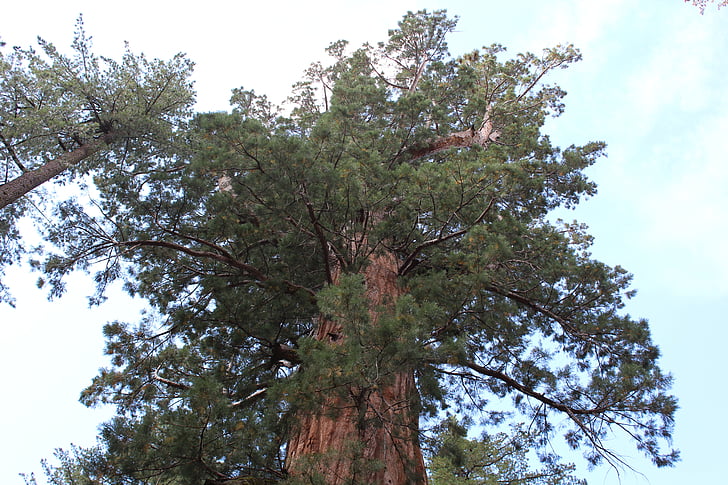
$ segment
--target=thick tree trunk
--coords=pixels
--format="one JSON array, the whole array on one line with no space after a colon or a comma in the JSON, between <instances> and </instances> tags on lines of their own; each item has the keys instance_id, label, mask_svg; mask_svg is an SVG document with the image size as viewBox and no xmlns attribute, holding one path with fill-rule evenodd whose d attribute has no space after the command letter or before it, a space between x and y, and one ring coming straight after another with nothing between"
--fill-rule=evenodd
<instances>
[{"instance_id":1,"label":"thick tree trunk","mask_svg":"<svg viewBox=\"0 0 728 485\"><path fill-rule=\"evenodd\" d=\"M418 404L419 397L412 368L399 370L380 386L375 389L349 388L345 398L341 393L329 397L321 407L305 414L300 412L287 449L287 469L292 476L320 475L327 485L351 484L426 485L427 477L419 441ZM372 326L377 324L376 308L395 300L402 292L397 282L398 262L394 254L386 253L371 256L365 275ZM432 140L422 146L412 147L404 152L404 158L410 161L452 148L485 147L498 140L501 134L494 126L488 110L481 125L476 131L475 127ZM346 338L340 325L331 321L321 321L315 338L335 344Z\"/></svg>"},{"instance_id":2,"label":"thick tree trunk","mask_svg":"<svg viewBox=\"0 0 728 485\"><path fill-rule=\"evenodd\" d=\"M62 173L67 169L101 150L104 146L113 141L114 137L112 134L107 134L100 138L85 144L52 160L33 170L26 172L14 179L4 184L0 185L0 209L14 202L32 190Z\"/></svg>"},{"instance_id":3,"label":"thick tree trunk","mask_svg":"<svg viewBox=\"0 0 728 485\"><path fill-rule=\"evenodd\" d=\"M304 413L299 413L295 430L289 442L287 452L287 469L292 476L309 476L313 474L322 477L327 485L352 484L384 484L388 485L427 484L427 478L418 435L417 389L412 368L396 372L375 389L348 388L345 396L339 393L328 398L320 408ZM397 281L397 260L391 253L372 257L365 273L372 325L376 325L377 319L374 309L395 299L400 293ZM317 331L316 339L327 341L334 345L346 338L339 324L331 321L323 321Z\"/></svg>"}]
</instances>

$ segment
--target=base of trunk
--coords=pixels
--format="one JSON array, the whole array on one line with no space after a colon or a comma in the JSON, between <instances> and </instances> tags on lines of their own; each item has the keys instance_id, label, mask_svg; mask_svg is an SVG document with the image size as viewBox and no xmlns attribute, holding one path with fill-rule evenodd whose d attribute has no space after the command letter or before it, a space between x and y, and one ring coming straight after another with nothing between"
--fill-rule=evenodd
<instances>
[{"instance_id":1,"label":"base of trunk","mask_svg":"<svg viewBox=\"0 0 728 485\"><path fill-rule=\"evenodd\" d=\"M389 485L426 484L427 480L423 457L419 446L417 413L412 411L415 388L413 373L398 373L391 384L380 390L361 390L349 389L349 398L338 397L314 412L299 413L295 431L287 450L287 467L290 475L313 481L306 483L316 483L316 478L327 485L360 484L382 484Z\"/></svg>"},{"instance_id":2,"label":"base of trunk","mask_svg":"<svg viewBox=\"0 0 728 485\"><path fill-rule=\"evenodd\" d=\"M295 428L287 448L287 468L290 476L305 478L320 477L320 482L311 480L305 483L324 483L328 485L358 484L395 485L426 485L427 477L419 441L419 399L413 369L405 367L377 379L377 384L366 388L350 385L333 391L316 408L297 412ZM366 299L369 305L371 325L376 326L379 319L378 311L393 304L401 293L397 280L398 262L393 253L371 254L369 264L364 271ZM324 319L317 330L316 339L334 345L340 345L347 337L339 324Z\"/></svg>"}]
</instances>

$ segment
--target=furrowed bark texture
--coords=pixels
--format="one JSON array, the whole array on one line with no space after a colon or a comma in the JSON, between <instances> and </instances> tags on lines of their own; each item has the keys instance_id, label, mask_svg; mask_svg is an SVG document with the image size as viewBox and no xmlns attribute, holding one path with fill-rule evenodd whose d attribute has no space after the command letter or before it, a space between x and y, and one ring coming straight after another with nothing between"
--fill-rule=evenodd
<instances>
[{"instance_id":1,"label":"furrowed bark texture","mask_svg":"<svg viewBox=\"0 0 728 485\"><path fill-rule=\"evenodd\" d=\"M324 478L326 485L357 484L415 485L428 483L418 436L417 392L413 369L402 369L376 389L349 388L345 398L338 394L330 396L319 409L299 414L297 424L287 448L287 468L292 477L315 474ZM394 301L402 293L397 283L398 264L394 255L387 253L371 257L369 265L365 271L366 291L373 326L377 324L376 308ZM339 324L328 320L321 322L315 338L335 344L345 338Z\"/></svg>"},{"instance_id":2,"label":"furrowed bark texture","mask_svg":"<svg viewBox=\"0 0 728 485\"><path fill-rule=\"evenodd\" d=\"M113 135L108 134L103 137L85 144L46 163L34 170L29 171L4 184L0 185L0 209L1 209L14 202L32 190L62 173L69 168L101 150L105 146L113 141Z\"/></svg>"},{"instance_id":3,"label":"furrowed bark texture","mask_svg":"<svg viewBox=\"0 0 728 485\"><path fill-rule=\"evenodd\" d=\"M427 477L418 434L419 426L417 405L419 397L412 368L399 370L386 384L374 390L350 388L347 397L331 396L319 409L306 413L299 413L296 427L288 444L287 455L287 470L293 476L316 474L322 477L327 485L353 484L413 485L427 485ZM400 269L395 254L384 252L372 256L364 273L372 325L377 324L376 308L395 300L403 293L396 280ZM423 146L409 148L405 157L410 161L452 148L487 147L501 136L487 113L479 129L472 128L435 139ZM340 324L330 321L321 321L315 338L335 344L345 338ZM381 218L383 214L372 214L373 219Z\"/></svg>"}]
</instances>

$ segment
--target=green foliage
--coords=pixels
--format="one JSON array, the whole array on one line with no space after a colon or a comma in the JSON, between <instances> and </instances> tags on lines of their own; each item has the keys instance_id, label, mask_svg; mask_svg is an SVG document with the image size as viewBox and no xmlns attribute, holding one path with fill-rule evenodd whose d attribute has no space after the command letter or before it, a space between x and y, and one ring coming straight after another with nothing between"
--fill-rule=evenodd
<instances>
[{"instance_id":1,"label":"green foliage","mask_svg":"<svg viewBox=\"0 0 728 485\"><path fill-rule=\"evenodd\" d=\"M440 424L433 439L433 448L430 467L432 485L515 485L519 484L558 485L586 485L586 481L578 479L572 475L573 465L560 464L553 456L542 456L544 468L540 469L529 469L528 453L536 447L536 439L517 426L511 434L499 433L492 435L484 434L478 440L468 439L466 428L451 417Z\"/></svg>"},{"instance_id":2,"label":"green foliage","mask_svg":"<svg viewBox=\"0 0 728 485\"><path fill-rule=\"evenodd\" d=\"M16 223L22 216L26 209L26 204L24 200L19 203L0 211L0 303L4 302L14 306L14 300L7 286L3 283L2 278L4 275L4 268L19 261L25 249L25 246L22 241L23 239Z\"/></svg>"},{"instance_id":3,"label":"green foliage","mask_svg":"<svg viewBox=\"0 0 728 485\"><path fill-rule=\"evenodd\" d=\"M672 379L661 371L646 322L623 314L625 300L632 295L629 273L594 260L588 252L591 240L581 224L549 220L552 209L573 206L596 191L583 172L603 154L603 142L558 149L541 130L547 117L562 113L564 92L543 82L549 72L579 60L580 54L569 45L503 60L505 48L495 45L457 57L449 55L444 38L456 25L441 12L408 13L386 43L350 51L344 41L331 44L331 65L314 64L294 88L288 117L252 90L235 90L233 112L199 114L165 142L149 142L113 170L99 172L94 179L99 194L91 211L79 203L62 204L48 238L61 249L42 264L52 291L62 292L64 274L76 268L95 270L101 298L107 282L123 277L128 292L148 299L151 311L140 324L113 323L105 327L112 364L101 372L81 397L86 404L113 403L119 415L104 426L101 437L107 483L175 483L248 476L283 478L284 448L296 410L313 409L327 397L353 388L372 392L388 384L398 369L414 369L422 417L436 416L445 409L493 420L526 417L544 442L561 433L571 447L582 449L590 463L621 461L604 443L609 434L623 429L658 466L671 465L679 458L669 447L676 401L668 392ZM370 309L364 272L381 257L395 262L400 295L392 295L379 307ZM465 462L476 464L496 447L535 446L528 436L489 436L475 443L447 433L440 438L460 450ZM488 473L525 474L523 455L516 450ZM341 326L343 338L334 344L313 337L323 318ZM432 461L436 469L460 473L449 444ZM119 85L119 101L141 94L109 74ZM545 468L563 483L574 483L565 467ZM447 145L479 133L489 136L471 144Z\"/></svg>"},{"instance_id":4,"label":"green foliage","mask_svg":"<svg viewBox=\"0 0 728 485\"><path fill-rule=\"evenodd\" d=\"M80 16L69 57L48 42L39 38L39 50L16 48L0 50L0 153L0 192L3 206L0 210L0 269L16 261L24 251L16 225L32 206L44 207L55 202L43 191L8 203L3 187L8 182L20 180L72 151L103 139L105 146L102 150L92 150L81 163L66 167L66 174L57 180L63 182L80 175L97 173L97 183L111 183L138 171L145 171L158 164L157 158L174 156L173 141L190 116L194 95L190 78L193 64L181 54L168 61L147 58L142 54L136 55L128 48L120 61L93 54L91 38L86 35ZM0 282L0 300L6 288Z\"/></svg>"},{"instance_id":5,"label":"green foliage","mask_svg":"<svg viewBox=\"0 0 728 485\"><path fill-rule=\"evenodd\" d=\"M104 474L106 458L102 450L98 448L85 449L72 445L71 450L67 451L58 448L54 453L56 464L52 464L47 460L43 460L42 464L47 482L51 485L98 485L104 482ZM26 485L37 485L34 475L27 476L23 475Z\"/></svg>"},{"instance_id":6,"label":"green foliage","mask_svg":"<svg viewBox=\"0 0 728 485\"><path fill-rule=\"evenodd\" d=\"M3 161L5 177L11 178L22 171L31 170L66 151L104 133L114 133L118 141L136 141L115 151L113 162L131 164L158 152L162 145L189 115L194 98L190 76L193 64L181 54L168 61L150 60L127 49L120 62L93 54L91 38L86 35L82 19L79 19L70 57L65 55L49 42L39 38L40 53L33 49L14 48L0 54L0 131L6 156Z\"/></svg>"}]
</instances>

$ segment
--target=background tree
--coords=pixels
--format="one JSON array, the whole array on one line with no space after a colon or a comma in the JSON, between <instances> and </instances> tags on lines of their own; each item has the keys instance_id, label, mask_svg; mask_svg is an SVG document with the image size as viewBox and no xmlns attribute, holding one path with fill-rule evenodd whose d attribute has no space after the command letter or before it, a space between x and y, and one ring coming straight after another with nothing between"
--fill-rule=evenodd
<instances>
[{"instance_id":1,"label":"background tree","mask_svg":"<svg viewBox=\"0 0 728 485\"><path fill-rule=\"evenodd\" d=\"M23 250L16 222L34 205L43 204L42 197L23 197L49 180L65 182L75 177L100 171L145 171L150 165L150 161L168 149L175 134L189 117L194 95L190 78L193 64L181 54L168 61L150 60L127 49L120 62L92 53L92 39L85 34L82 17L78 18L71 56L64 55L51 43L39 38L40 51L15 47L0 52L0 210L0 268L17 261ZM11 302L5 288L0 282L0 297Z\"/></svg>"},{"instance_id":2,"label":"background tree","mask_svg":"<svg viewBox=\"0 0 728 485\"><path fill-rule=\"evenodd\" d=\"M467 439L467 428L451 416L440 424L434 437L430 467L432 485L495 485L499 484L512 485L524 484L565 485L585 485L587 481L577 479L571 474L575 466L558 463L558 458L550 455L542 455L541 460L544 464L543 469L531 469L529 465L528 452L538 448L538 438L529 434L520 427L516 427L510 434L500 432L493 435L484 432L479 439Z\"/></svg>"},{"instance_id":3,"label":"background tree","mask_svg":"<svg viewBox=\"0 0 728 485\"><path fill-rule=\"evenodd\" d=\"M629 273L593 260L588 251L591 240L582 225L549 220L550 210L573 205L596 190L582 172L602 155L602 142L560 150L540 131L547 116L561 114L564 92L543 82L547 74L581 58L571 45L502 60L504 49L496 45L452 59L445 40L456 24L442 12L407 14L385 43L349 51L343 41L331 45L332 65L314 64L293 91L291 115L284 116L263 97L241 89L233 93L234 112L197 115L174 149L150 160L146 170L103 171L94 178L99 194L93 212L70 200L59 208L59 223L47 236L64 250L44 263L52 290L61 291L65 273L94 262L101 291L108 280L124 276L129 293L147 298L154 310L139 324L111 323L105 329L113 366L102 371L82 397L88 405L110 401L118 413L101 431L104 477L108 483L187 483L247 476L327 483L423 483L427 480L420 445L425 428L418 423L446 408L482 417L485 424L524 414L544 440L559 432L592 463L621 461L603 442L612 431L623 430L659 467L675 463L677 452L662 449L671 436L676 401L668 393L671 378L660 371L647 323L622 314L624 299L631 296Z\"/></svg>"},{"instance_id":4,"label":"background tree","mask_svg":"<svg viewBox=\"0 0 728 485\"><path fill-rule=\"evenodd\" d=\"M2 117L0 121L0 140L4 153L5 182L0 186L0 208L12 203L34 188L103 150L108 145L119 145L117 151L104 154L118 164L138 164L141 170L145 161L158 153L165 140L171 136L180 121L189 116L194 97L190 79L192 64L180 54L168 62L157 60L150 61L127 50L121 63L92 54L91 38L84 33L82 17L78 19L72 57L63 56L51 43L38 39L44 56L31 49L16 48L0 57ZM80 168L87 170L92 164Z\"/></svg>"}]
</instances>

